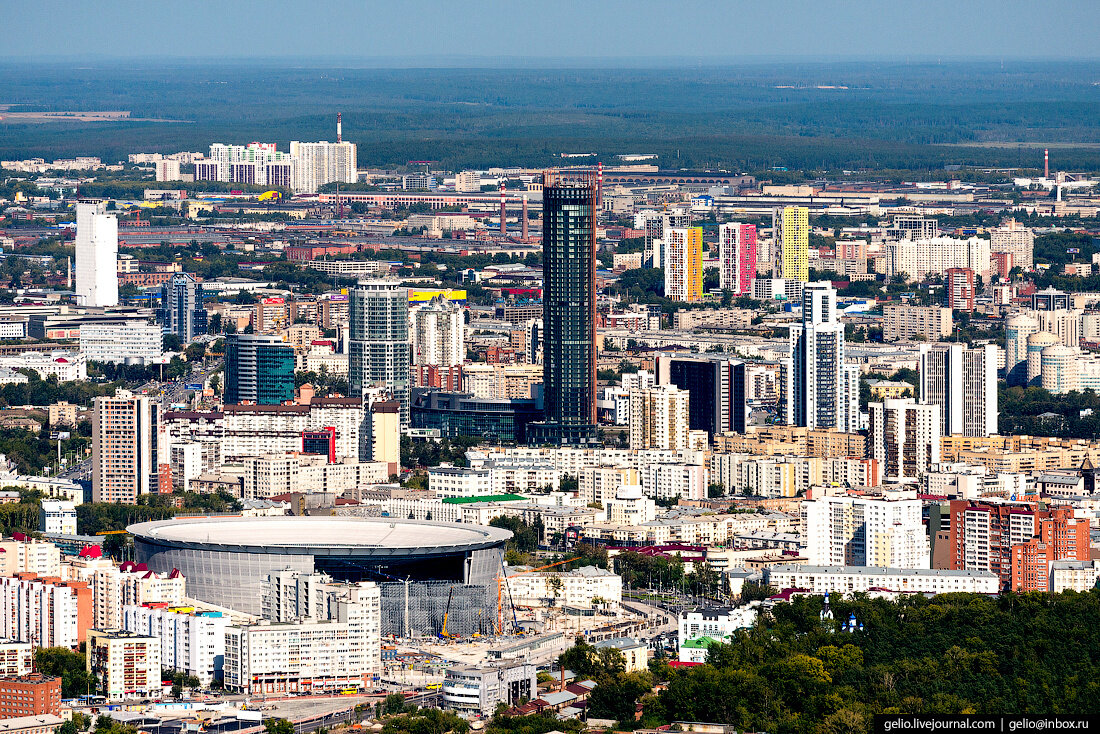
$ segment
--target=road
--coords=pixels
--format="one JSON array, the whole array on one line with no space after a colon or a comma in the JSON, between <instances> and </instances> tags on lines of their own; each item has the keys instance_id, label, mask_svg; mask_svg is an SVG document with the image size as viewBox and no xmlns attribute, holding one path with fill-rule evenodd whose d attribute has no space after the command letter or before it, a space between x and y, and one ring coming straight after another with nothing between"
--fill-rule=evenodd
<instances>
[{"instance_id":1,"label":"road","mask_svg":"<svg viewBox=\"0 0 1100 734\"><path fill-rule=\"evenodd\" d=\"M178 380L163 382L151 381L133 388L132 392L139 395L144 394L160 404L163 410L173 404L185 402L188 392L186 384L203 383L222 367L222 359L217 359L200 366ZM72 466L60 474L59 478L73 481L91 479L91 459L88 458Z\"/></svg>"}]
</instances>

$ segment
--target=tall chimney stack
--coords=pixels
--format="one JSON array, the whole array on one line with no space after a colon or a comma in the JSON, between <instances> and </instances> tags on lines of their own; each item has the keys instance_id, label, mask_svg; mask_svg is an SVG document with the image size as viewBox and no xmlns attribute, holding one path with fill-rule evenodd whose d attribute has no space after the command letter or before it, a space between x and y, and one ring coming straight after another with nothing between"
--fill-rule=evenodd
<instances>
[{"instance_id":1,"label":"tall chimney stack","mask_svg":"<svg viewBox=\"0 0 1100 734\"><path fill-rule=\"evenodd\" d=\"M505 188L503 182L500 185L500 233L503 237L507 235L506 215L506 201Z\"/></svg>"},{"instance_id":2,"label":"tall chimney stack","mask_svg":"<svg viewBox=\"0 0 1100 734\"><path fill-rule=\"evenodd\" d=\"M342 113L338 112L337 115L337 143L342 142Z\"/></svg>"},{"instance_id":3,"label":"tall chimney stack","mask_svg":"<svg viewBox=\"0 0 1100 734\"><path fill-rule=\"evenodd\" d=\"M1049 179L1049 149L1044 149L1044 178Z\"/></svg>"},{"instance_id":4,"label":"tall chimney stack","mask_svg":"<svg viewBox=\"0 0 1100 734\"><path fill-rule=\"evenodd\" d=\"M528 239L529 234L528 225L528 197L524 194L522 201L522 217L521 221L522 227L522 239L525 243Z\"/></svg>"}]
</instances>

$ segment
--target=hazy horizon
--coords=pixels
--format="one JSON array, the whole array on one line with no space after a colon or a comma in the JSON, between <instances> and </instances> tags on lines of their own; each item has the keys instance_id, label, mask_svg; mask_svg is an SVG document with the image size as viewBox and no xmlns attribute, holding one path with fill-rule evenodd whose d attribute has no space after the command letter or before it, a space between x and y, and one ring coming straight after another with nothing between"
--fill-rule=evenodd
<instances>
[{"instance_id":1,"label":"hazy horizon","mask_svg":"<svg viewBox=\"0 0 1100 734\"><path fill-rule=\"evenodd\" d=\"M674 6L654 0L563 1L536 5L506 0L471 0L463 3L429 0L383 3L337 0L306 6L291 0L225 3L193 0L184 6L120 0L108 5L47 0L32 5L0 0L7 26L0 61L124 60L330 63L337 61L385 65L459 63L480 66L487 63L635 65L766 63L770 61L899 61L1096 60L1100 15L1092 2L1055 0L1039 5L1021 0L931 0L909 3L867 3L862 0L789 0L771 3L683 1Z\"/></svg>"}]
</instances>

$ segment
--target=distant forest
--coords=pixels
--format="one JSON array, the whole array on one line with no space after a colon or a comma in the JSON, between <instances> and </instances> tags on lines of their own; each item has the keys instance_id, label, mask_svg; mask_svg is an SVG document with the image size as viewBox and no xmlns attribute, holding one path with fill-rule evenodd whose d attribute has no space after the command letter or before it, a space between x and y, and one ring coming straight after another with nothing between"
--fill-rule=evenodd
<instances>
[{"instance_id":1,"label":"distant forest","mask_svg":"<svg viewBox=\"0 0 1100 734\"><path fill-rule=\"evenodd\" d=\"M659 69L369 69L301 65L99 64L0 64L0 103L13 111L130 110L133 116L182 121L115 123L52 122L36 124L0 122L0 159L88 154L115 161L132 152L205 150L211 142L318 140L335 138L335 112L343 112L345 139L358 143L360 165L389 166L430 159L449 169L506 164L534 166L560 164L562 152L595 152L608 164L620 153L654 153L663 168L721 168L733 171L858 169L941 170L947 164L1038 168L1041 164L1040 144L1055 143L1051 160L1058 169L1100 170L1100 63L908 63L898 62L767 64Z\"/></svg>"}]
</instances>

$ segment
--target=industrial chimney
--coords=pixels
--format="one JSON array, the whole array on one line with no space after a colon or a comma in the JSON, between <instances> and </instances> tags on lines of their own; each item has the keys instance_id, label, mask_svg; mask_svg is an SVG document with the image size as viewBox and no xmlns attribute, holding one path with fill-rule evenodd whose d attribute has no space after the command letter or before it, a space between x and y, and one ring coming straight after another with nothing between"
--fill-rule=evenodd
<instances>
[{"instance_id":1,"label":"industrial chimney","mask_svg":"<svg viewBox=\"0 0 1100 734\"><path fill-rule=\"evenodd\" d=\"M337 143L342 142L342 113L338 112L337 115Z\"/></svg>"}]
</instances>

